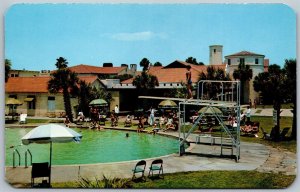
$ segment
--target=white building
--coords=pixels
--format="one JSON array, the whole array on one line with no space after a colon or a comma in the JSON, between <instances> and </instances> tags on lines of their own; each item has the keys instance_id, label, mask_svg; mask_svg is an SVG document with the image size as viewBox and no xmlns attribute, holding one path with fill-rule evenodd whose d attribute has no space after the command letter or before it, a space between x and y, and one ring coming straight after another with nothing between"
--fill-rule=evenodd
<instances>
[{"instance_id":1,"label":"white building","mask_svg":"<svg viewBox=\"0 0 300 192\"><path fill-rule=\"evenodd\" d=\"M246 65L250 66L250 69L252 69L253 73L252 79L249 82L245 84L244 95L244 102L247 103L250 99L253 104L254 100L258 101L259 99L259 95L258 93L254 91L253 85L253 81L255 77L256 76L260 73L264 72L266 65L268 66L268 60L267 58L266 60L264 55L246 51L242 51L237 53L225 56L225 63L228 67L228 71L231 76L236 68L237 70L240 63L244 63Z\"/></svg>"}]
</instances>

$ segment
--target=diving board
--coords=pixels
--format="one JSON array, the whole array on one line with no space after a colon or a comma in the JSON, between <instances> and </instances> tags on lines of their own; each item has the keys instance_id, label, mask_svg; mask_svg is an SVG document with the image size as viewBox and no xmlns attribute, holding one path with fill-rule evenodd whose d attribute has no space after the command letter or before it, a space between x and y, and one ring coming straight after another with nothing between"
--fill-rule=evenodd
<instances>
[{"instance_id":1,"label":"diving board","mask_svg":"<svg viewBox=\"0 0 300 192\"><path fill-rule=\"evenodd\" d=\"M166 100L170 100L183 102L188 104L191 103L198 103L196 104L206 106L208 105L218 107L216 106L223 107L232 107L236 105L236 102L221 101L217 100L209 100L193 99L177 98L169 97L165 97L147 96L138 96L138 98L143 99L149 99Z\"/></svg>"}]
</instances>

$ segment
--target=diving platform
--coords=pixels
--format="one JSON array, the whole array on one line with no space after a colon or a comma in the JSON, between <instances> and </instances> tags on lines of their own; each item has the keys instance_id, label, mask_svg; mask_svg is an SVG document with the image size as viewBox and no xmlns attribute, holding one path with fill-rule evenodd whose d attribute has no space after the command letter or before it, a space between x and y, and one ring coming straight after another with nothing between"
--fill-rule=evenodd
<instances>
[{"instance_id":1,"label":"diving platform","mask_svg":"<svg viewBox=\"0 0 300 192\"><path fill-rule=\"evenodd\" d=\"M193 99L179 98L169 97L165 97L147 96L138 96L139 99L148 99L165 100L169 100L182 102L187 103L200 105L205 106L223 107L232 107L236 106L236 102L223 101L215 100L209 100Z\"/></svg>"}]
</instances>

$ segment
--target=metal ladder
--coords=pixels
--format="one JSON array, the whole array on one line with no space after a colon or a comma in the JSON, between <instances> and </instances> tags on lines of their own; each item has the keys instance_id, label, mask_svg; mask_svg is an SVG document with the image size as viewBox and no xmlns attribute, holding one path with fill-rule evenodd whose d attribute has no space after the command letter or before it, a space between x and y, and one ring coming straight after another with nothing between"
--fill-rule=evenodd
<instances>
[{"instance_id":1,"label":"metal ladder","mask_svg":"<svg viewBox=\"0 0 300 192\"><path fill-rule=\"evenodd\" d=\"M16 167L21 165L21 157L20 153L18 149L14 149L13 152L13 168L17 168ZM28 153L30 156L30 165L32 165L32 154L28 148L25 152L25 168L28 168L27 157ZM18 161L18 166L16 163L16 155L17 153Z\"/></svg>"}]
</instances>

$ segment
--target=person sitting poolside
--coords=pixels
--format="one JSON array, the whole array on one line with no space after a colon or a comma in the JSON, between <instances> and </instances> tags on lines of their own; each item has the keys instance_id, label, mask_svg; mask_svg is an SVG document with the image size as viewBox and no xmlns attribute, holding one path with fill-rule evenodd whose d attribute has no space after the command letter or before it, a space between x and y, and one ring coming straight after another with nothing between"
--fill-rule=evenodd
<instances>
[{"instance_id":1,"label":"person sitting poolside","mask_svg":"<svg viewBox=\"0 0 300 192\"><path fill-rule=\"evenodd\" d=\"M154 134L158 132L159 132L160 128L158 127L156 123L154 123L154 126L152 130Z\"/></svg>"},{"instance_id":2,"label":"person sitting poolside","mask_svg":"<svg viewBox=\"0 0 300 192\"><path fill-rule=\"evenodd\" d=\"M128 114L125 120L125 126L131 126L132 124L131 116L129 115Z\"/></svg>"},{"instance_id":3,"label":"person sitting poolside","mask_svg":"<svg viewBox=\"0 0 300 192\"><path fill-rule=\"evenodd\" d=\"M160 118L159 122L159 126L162 130L164 123L165 125L165 118L163 114Z\"/></svg>"},{"instance_id":4,"label":"person sitting poolside","mask_svg":"<svg viewBox=\"0 0 300 192\"><path fill-rule=\"evenodd\" d=\"M166 127L167 129L171 126L173 125L173 118L170 116L167 121Z\"/></svg>"},{"instance_id":5,"label":"person sitting poolside","mask_svg":"<svg viewBox=\"0 0 300 192\"><path fill-rule=\"evenodd\" d=\"M111 125L112 127L117 126L117 124L115 115L114 111L113 111L110 116L111 121Z\"/></svg>"},{"instance_id":6,"label":"person sitting poolside","mask_svg":"<svg viewBox=\"0 0 300 192\"><path fill-rule=\"evenodd\" d=\"M70 126L70 121L68 117L69 116L66 116L64 122L65 126L68 127Z\"/></svg>"},{"instance_id":7,"label":"person sitting poolside","mask_svg":"<svg viewBox=\"0 0 300 192\"><path fill-rule=\"evenodd\" d=\"M78 114L77 118L77 122L84 121L85 116L84 115L82 111L81 110Z\"/></svg>"},{"instance_id":8,"label":"person sitting poolside","mask_svg":"<svg viewBox=\"0 0 300 192\"><path fill-rule=\"evenodd\" d=\"M97 130L100 131L104 131L104 127L101 127L100 124L96 124Z\"/></svg>"},{"instance_id":9,"label":"person sitting poolside","mask_svg":"<svg viewBox=\"0 0 300 192\"><path fill-rule=\"evenodd\" d=\"M168 125L168 127L167 125L165 129L163 129L163 132L165 132L170 129L173 130L175 130L175 127L173 123L171 124Z\"/></svg>"},{"instance_id":10,"label":"person sitting poolside","mask_svg":"<svg viewBox=\"0 0 300 192\"><path fill-rule=\"evenodd\" d=\"M246 122L246 124L243 128L241 125L241 131L245 132L246 133L250 133L252 131L252 127L250 122Z\"/></svg>"},{"instance_id":11,"label":"person sitting poolside","mask_svg":"<svg viewBox=\"0 0 300 192\"><path fill-rule=\"evenodd\" d=\"M144 124L143 119L144 119L142 115L139 119L138 127L137 128L137 132L142 132L140 131L144 129Z\"/></svg>"}]
</instances>

